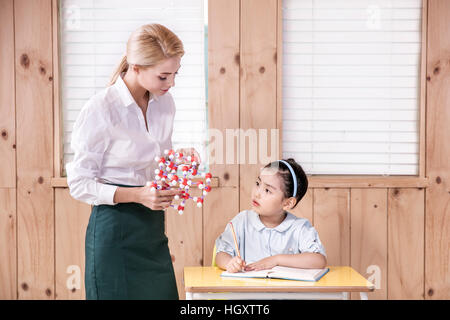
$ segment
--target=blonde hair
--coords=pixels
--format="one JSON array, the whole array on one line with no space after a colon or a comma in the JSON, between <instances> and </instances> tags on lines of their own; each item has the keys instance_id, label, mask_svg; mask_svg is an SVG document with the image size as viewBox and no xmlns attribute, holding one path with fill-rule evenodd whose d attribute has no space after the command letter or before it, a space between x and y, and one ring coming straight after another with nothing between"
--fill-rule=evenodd
<instances>
[{"instance_id":1,"label":"blonde hair","mask_svg":"<svg viewBox=\"0 0 450 320\"><path fill-rule=\"evenodd\" d=\"M126 72L131 64L145 67L150 67L156 65L166 59L174 57L182 57L184 54L183 42L170 30L164 26L159 24L148 24L140 27L131 34L127 43L126 55L124 55L114 72L111 78L109 85L110 86L114 84L122 72Z\"/></svg>"}]
</instances>

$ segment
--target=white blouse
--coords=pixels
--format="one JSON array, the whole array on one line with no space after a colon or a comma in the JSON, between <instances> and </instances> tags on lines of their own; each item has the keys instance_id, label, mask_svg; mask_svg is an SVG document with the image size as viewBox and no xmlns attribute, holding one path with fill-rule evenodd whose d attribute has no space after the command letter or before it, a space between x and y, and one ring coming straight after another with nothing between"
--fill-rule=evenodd
<instances>
[{"instance_id":1,"label":"white blouse","mask_svg":"<svg viewBox=\"0 0 450 320\"><path fill-rule=\"evenodd\" d=\"M157 164L154 160L155 156L161 156L165 149L172 149L172 143L171 139L175 114L175 106L172 96L168 93L161 96L155 96L149 101L146 115L148 127L147 131L142 111L136 103L122 78L119 77L114 85L106 88L89 99L82 109L74 125L72 133L71 147L74 152L74 160L66 165L67 181L71 196L76 199L92 205L98 205L105 204L114 205L113 198L117 187L105 183L139 186L143 186L148 181L152 180Z\"/></svg>"}]
</instances>

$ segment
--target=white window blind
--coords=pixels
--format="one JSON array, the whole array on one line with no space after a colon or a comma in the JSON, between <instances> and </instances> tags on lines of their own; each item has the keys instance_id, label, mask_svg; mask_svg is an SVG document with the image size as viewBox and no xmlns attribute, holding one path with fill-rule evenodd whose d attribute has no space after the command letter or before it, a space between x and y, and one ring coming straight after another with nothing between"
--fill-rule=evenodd
<instances>
[{"instance_id":1,"label":"white window blind","mask_svg":"<svg viewBox=\"0 0 450 320\"><path fill-rule=\"evenodd\" d=\"M61 72L61 99L63 116L64 166L73 159L73 152L70 147L71 133L75 121L82 107L89 98L107 86L113 71L126 51L126 43L131 33L140 26L149 23L161 23L174 32L184 44L185 53L181 62L181 67L175 80L176 86L170 90L177 108L173 135L173 148L192 147L199 151L202 159L206 159L205 150L206 133L205 72L205 33L203 0L80 0L60 0L60 50Z\"/></svg>"},{"instance_id":2,"label":"white window blind","mask_svg":"<svg viewBox=\"0 0 450 320\"><path fill-rule=\"evenodd\" d=\"M390 175L417 175L419 166L419 110L421 43L421 28L422 0L283 0L283 13L283 157L293 157L300 162L308 174L367 174Z\"/></svg>"}]
</instances>

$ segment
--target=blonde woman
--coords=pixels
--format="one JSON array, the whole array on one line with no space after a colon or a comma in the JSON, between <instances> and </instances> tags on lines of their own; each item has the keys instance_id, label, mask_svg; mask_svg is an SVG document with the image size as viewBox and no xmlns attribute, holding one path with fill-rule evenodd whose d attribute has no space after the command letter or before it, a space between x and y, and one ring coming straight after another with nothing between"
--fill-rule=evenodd
<instances>
[{"instance_id":1,"label":"blonde woman","mask_svg":"<svg viewBox=\"0 0 450 320\"><path fill-rule=\"evenodd\" d=\"M163 154L163 150L172 148L171 140L176 106L168 90L176 84L174 80L184 53L183 44L175 34L162 25L150 24L141 27L132 33L127 43L127 52L113 75L109 86L91 98L82 109L74 126L71 144L74 154L74 160L67 164L67 179L70 192L73 198L93 205L85 240L85 282L87 299L178 299L178 295L172 263L164 230L164 212L179 190L152 191L144 185L153 178L155 166L154 158ZM179 151L199 158L198 153L193 149L184 149Z\"/></svg>"}]
</instances>

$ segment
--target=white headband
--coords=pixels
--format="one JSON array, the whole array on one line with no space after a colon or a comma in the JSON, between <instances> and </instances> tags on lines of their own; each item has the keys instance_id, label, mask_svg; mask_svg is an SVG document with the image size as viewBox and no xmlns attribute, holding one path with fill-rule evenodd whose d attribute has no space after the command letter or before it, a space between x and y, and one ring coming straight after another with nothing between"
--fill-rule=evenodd
<instances>
[{"instance_id":1,"label":"white headband","mask_svg":"<svg viewBox=\"0 0 450 320\"><path fill-rule=\"evenodd\" d=\"M288 168L290 171L294 182L294 186L293 197L296 197L297 191L297 179L295 173L293 169L289 163L283 160L279 160L279 162L281 162L285 164Z\"/></svg>"}]
</instances>

